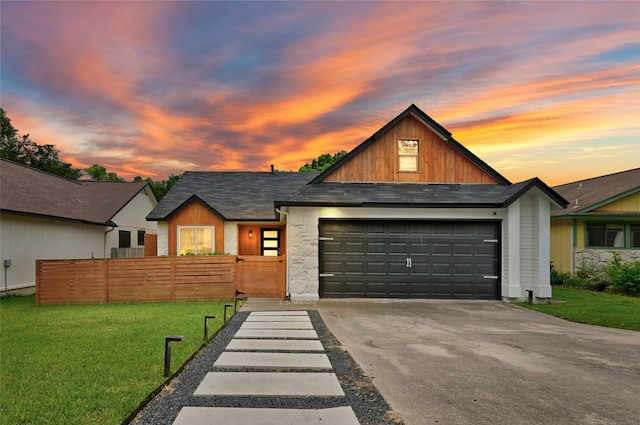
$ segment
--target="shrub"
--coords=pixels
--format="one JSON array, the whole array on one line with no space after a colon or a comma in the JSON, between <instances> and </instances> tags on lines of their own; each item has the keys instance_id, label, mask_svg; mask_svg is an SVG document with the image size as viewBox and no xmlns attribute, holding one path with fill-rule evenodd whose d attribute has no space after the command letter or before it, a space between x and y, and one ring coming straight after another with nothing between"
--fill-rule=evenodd
<instances>
[{"instance_id":1,"label":"shrub","mask_svg":"<svg viewBox=\"0 0 640 425\"><path fill-rule=\"evenodd\" d=\"M551 285L561 286L565 284L571 277L570 273L566 272L560 272L552 268L551 270L550 281Z\"/></svg>"},{"instance_id":2,"label":"shrub","mask_svg":"<svg viewBox=\"0 0 640 425\"><path fill-rule=\"evenodd\" d=\"M584 285L582 289L586 289L601 292L607 288L608 284L608 278L604 271L600 269L593 263L587 263L583 261L580 267L576 268L576 277L584 281Z\"/></svg>"},{"instance_id":3,"label":"shrub","mask_svg":"<svg viewBox=\"0 0 640 425\"><path fill-rule=\"evenodd\" d=\"M604 272L608 278L611 292L620 293L631 295L640 295L640 261L638 261L627 263L622 263L620 260L619 255L615 254L611 264L605 268Z\"/></svg>"}]
</instances>

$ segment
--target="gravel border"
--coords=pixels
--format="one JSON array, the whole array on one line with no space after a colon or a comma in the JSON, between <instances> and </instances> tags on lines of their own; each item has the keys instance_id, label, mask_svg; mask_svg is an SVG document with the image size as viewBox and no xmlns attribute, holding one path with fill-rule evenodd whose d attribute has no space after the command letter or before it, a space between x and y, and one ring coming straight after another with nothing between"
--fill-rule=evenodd
<instances>
[{"instance_id":1,"label":"gravel border","mask_svg":"<svg viewBox=\"0 0 640 425\"><path fill-rule=\"evenodd\" d=\"M399 416L393 412L375 387L370 377L366 375L326 326L318 312L313 310L307 310L308 314L343 389L346 397L267 397L235 396L195 397L193 393L209 371L214 371L213 365L250 313L246 312L237 312L200 352L173 377L167 384L129 423L135 425L171 425L183 406L220 407L280 408L289 409L319 409L346 406L351 406L361 425L405 425Z\"/></svg>"}]
</instances>

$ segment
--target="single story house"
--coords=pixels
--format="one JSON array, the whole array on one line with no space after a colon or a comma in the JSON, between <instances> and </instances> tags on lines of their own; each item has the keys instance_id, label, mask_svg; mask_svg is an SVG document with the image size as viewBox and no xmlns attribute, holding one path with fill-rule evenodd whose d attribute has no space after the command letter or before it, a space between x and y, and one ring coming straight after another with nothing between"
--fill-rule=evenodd
<instances>
[{"instance_id":1,"label":"single story house","mask_svg":"<svg viewBox=\"0 0 640 425\"><path fill-rule=\"evenodd\" d=\"M249 172L186 172L146 218L158 222L158 255L183 255L219 252L241 255L281 256L286 263L286 294L294 301L316 300L322 297L397 297L523 300L532 290L536 302L544 302L551 297L549 254L550 210L565 208L568 202L537 178L513 184L455 140L450 133L413 104L323 173Z\"/></svg>"},{"instance_id":2,"label":"single story house","mask_svg":"<svg viewBox=\"0 0 640 425\"><path fill-rule=\"evenodd\" d=\"M3 264L1 291L9 291L27 288L31 292L35 286L35 259L79 259L113 257L131 257L144 255L145 236L156 233L156 223L146 221L145 217L158 202L148 182L114 182L72 181L32 168L2 159L0 166L0 258ZM153 239L153 252L155 255L155 239Z\"/></svg>"},{"instance_id":3,"label":"single story house","mask_svg":"<svg viewBox=\"0 0 640 425\"><path fill-rule=\"evenodd\" d=\"M570 202L566 208L551 211L551 258L554 268L562 272L574 273L583 266L602 268L610 264L614 254L618 254L623 262L640 261L640 167L622 172L591 178L557 186L552 188Z\"/></svg>"}]
</instances>

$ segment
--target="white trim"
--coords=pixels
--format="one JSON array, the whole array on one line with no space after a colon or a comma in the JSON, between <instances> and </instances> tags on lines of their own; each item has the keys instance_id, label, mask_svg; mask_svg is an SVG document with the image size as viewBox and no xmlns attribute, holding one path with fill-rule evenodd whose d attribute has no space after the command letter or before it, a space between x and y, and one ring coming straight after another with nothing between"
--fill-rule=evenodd
<instances>
[{"instance_id":1,"label":"white trim","mask_svg":"<svg viewBox=\"0 0 640 425\"><path fill-rule=\"evenodd\" d=\"M215 226L176 226L177 230L176 229L177 234L176 237L177 241L176 252L177 256L180 256L180 229L212 229L212 236L211 245L213 250L211 253L215 252ZM197 231L196 233L196 240L197 238ZM195 255L198 255L196 251ZM196 242L197 245L197 239Z\"/></svg>"}]
</instances>

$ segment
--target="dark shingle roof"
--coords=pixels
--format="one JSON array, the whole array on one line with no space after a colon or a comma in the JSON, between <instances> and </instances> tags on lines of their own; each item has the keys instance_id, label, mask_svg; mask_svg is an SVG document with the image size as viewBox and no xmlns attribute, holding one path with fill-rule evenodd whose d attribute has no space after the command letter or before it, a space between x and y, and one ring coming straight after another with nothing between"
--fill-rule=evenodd
<instances>
[{"instance_id":1,"label":"dark shingle roof","mask_svg":"<svg viewBox=\"0 0 640 425\"><path fill-rule=\"evenodd\" d=\"M533 187L537 187L545 193L560 206L564 206L566 202L541 181L536 178L520 183L508 185L488 184L439 184L417 183L357 183L323 182L307 186L300 192L286 199L276 200L276 206L346 206L369 207L429 207L452 208L499 208L508 206L515 200Z\"/></svg>"},{"instance_id":2,"label":"dark shingle roof","mask_svg":"<svg viewBox=\"0 0 640 425\"><path fill-rule=\"evenodd\" d=\"M276 220L274 205L274 199L285 199L290 195L297 192L311 180L316 177L318 173L272 172L185 172L175 185L151 212L146 219L152 221L165 221L176 210L194 197L199 198L202 202L228 221L261 221Z\"/></svg>"},{"instance_id":3,"label":"dark shingle roof","mask_svg":"<svg viewBox=\"0 0 640 425\"><path fill-rule=\"evenodd\" d=\"M597 215L593 210L607 203L636 192L640 191L640 167L622 172L591 178L557 186L552 189L569 201L568 207L564 209L551 212L553 217L586 214ZM613 212L608 212L608 214L613 214Z\"/></svg>"},{"instance_id":4,"label":"dark shingle roof","mask_svg":"<svg viewBox=\"0 0 640 425\"><path fill-rule=\"evenodd\" d=\"M149 184L145 182L102 182L72 181L3 159L0 163L0 209L4 212L71 220L94 224L112 224L111 219L134 197Z\"/></svg>"}]
</instances>

